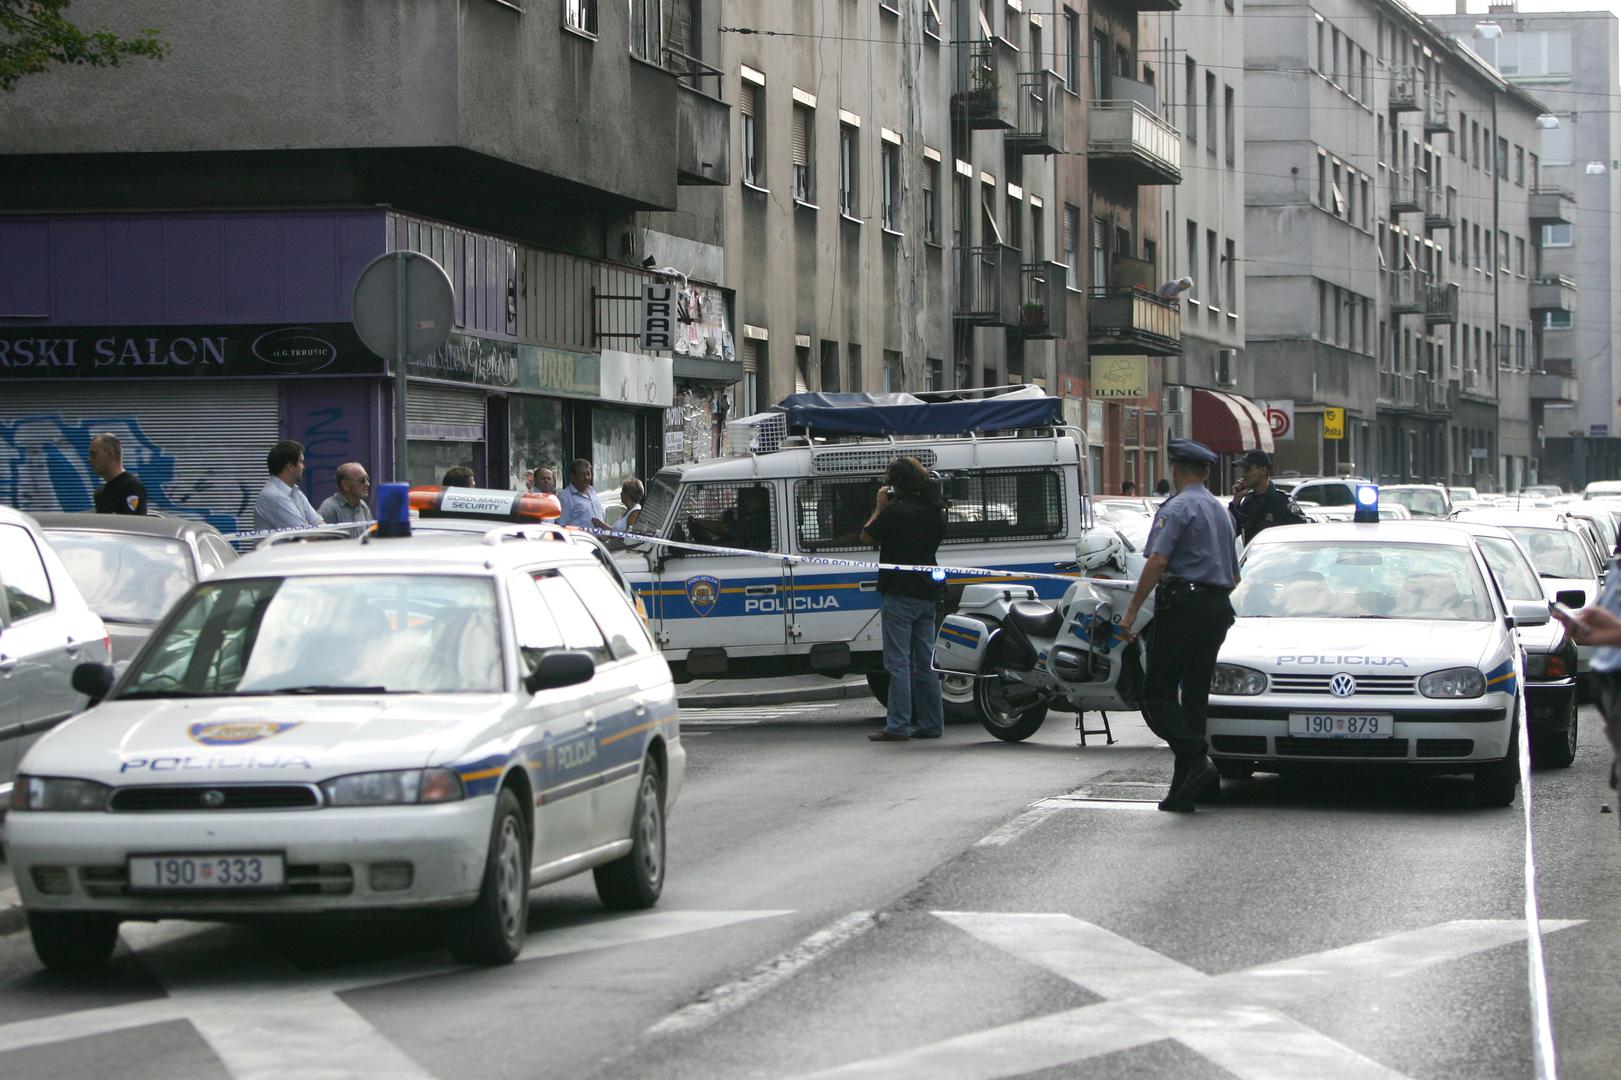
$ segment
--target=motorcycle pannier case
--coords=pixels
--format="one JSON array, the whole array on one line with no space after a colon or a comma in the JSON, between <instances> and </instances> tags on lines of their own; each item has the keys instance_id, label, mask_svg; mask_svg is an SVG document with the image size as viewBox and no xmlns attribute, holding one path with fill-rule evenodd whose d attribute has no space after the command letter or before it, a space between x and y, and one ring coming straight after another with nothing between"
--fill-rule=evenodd
<instances>
[{"instance_id":1,"label":"motorcycle pannier case","mask_svg":"<svg viewBox=\"0 0 1621 1080\"><path fill-rule=\"evenodd\" d=\"M936 670L977 675L982 673L986 654L993 628L981 620L956 614L947 615L937 634L934 661Z\"/></svg>"}]
</instances>

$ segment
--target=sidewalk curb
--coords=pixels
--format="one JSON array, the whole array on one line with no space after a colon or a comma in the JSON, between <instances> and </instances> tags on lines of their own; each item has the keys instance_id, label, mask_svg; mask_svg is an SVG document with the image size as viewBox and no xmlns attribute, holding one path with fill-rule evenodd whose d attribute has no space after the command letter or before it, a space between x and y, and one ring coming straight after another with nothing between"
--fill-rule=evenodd
<instances>
[{"instance_id":1,"label":"sidewalk curb","mask_svg":"<svg viewBox=\"0 0 1621 1080\"><path fill-rule=\"evenodd\" d=\"M805 702L871 698L871 693L866 681L833 681L829 685L787 689L700 694L688 696L678 695L679 706L684 709L692 708L746 707Z\"/></svg>"},{"instance_id":2,"label":"sidewalk curb","mask_svg":"<svg viewBox=\"0 0 1621 1080\"><path fill-rule=\"evenodd\" d=\"M25 929L27 924L25 913L18 891L13 888L0 891L0 937L18 933Z\"/></svg>"}]
</instances>

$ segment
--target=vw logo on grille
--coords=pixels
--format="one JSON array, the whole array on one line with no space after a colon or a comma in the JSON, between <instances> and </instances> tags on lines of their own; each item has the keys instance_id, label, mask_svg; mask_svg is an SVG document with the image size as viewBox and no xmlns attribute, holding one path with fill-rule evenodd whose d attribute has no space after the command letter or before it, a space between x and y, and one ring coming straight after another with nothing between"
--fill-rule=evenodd
<instances>
[{"instance_id":1,"label":"vw logo on grille","mask_svg":"<svg viewBox=\"0 0 1621 1080\"><path fill-rule=\"evenodd\" d=\"M226 796L224 792L216 789L211 789L204 792L201 797L202 804L205 808L216 809L224 805L226 800Z\"/></svg>"},{"instance_id":2,"label":"vw logo on grille","mask_svg":"<svg viewBox=\"0 0 1621 1080\"><path fill-rule=\"evenodd\" d=\"M1341 673L1333 676L1330 681L1329 688L1331 694L1338 697L1348 697L1354 694L1356 690L1356 682L1353 676L1347 673Z\"/></svg>"}]
</instances>

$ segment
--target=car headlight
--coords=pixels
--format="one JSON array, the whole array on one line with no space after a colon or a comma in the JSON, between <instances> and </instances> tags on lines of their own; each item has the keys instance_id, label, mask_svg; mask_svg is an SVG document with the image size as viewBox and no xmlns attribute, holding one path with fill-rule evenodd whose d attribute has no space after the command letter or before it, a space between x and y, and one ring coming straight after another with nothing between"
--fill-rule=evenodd
<instances>
[{"instance_id":1,"label":"car headlight","mask_svg":"<svg viewBox=\"0 0 1621 1080\"><path fill-rule=\"evenodd\" d=\"M1419 679L1417 687L1420 694L1427 697L1456 699L1480 697L1485 693L1485 678L1478 669L1461 667L1430 673Z\"/></svg>"},{"instance_id":2,"label":"car headlight","mask_svg":"<svg viewBox=\"0 0 1621 1080\"><path fill-rule=\"evenodd\" d=\"M111 788L107 785L93 781L69 778L43 777L19 775L12 789L9 806L11 811L100 812L106 810Z\"/></svg>"},{"instance_id":3,"label":"car headlight","mask_svg":"<svg viewBox=\"0 0 1621 1080\"><path fill-rule=\"evenodd\" d=\"M383 771L347 775L323 782L321 786L327 805L337 807L374 806L449 802L463 799L465 792L460 778L453 770L441 768Z\"/></svg>"},{"instance_id":4,"label":"car headlight","mask_svg":"<svg viewBox=\"0 0 1621 1080\"><path fill-rule=\"evenodd\" d=\"M1210 684L1210 694L1229 696L1252 696L1261 694L1266 690L1267 678L1263 672L1241 666L1217 663Z\"/></svg>"}]
</instances>

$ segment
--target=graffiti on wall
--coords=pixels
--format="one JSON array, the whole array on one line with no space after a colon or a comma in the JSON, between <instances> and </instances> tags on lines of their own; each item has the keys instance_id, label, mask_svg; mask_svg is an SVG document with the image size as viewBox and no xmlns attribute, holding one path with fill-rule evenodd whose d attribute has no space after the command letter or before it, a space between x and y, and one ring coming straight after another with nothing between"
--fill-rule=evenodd
<instances>
[{"instance_id":1,"label":"graffiti on wall","mask_svg":"<svg viewBox=\"0 0 1621 1080\"><path fill-rule=\"evenodd\" d=\"M41 413L0 424L0 502L27 511L83 511L92 509L94 491L103 482L90 468L87 454L92 435L111 431L121 440L125 468L136 475L147 489L149 508L162 514L195 518L227 532L248 527L252 499L257 492L239 479L204 474L178 474L176 458L146 434L138 420L126 415L71 421L56 413Z\"/></svg>"}]
</instances>

